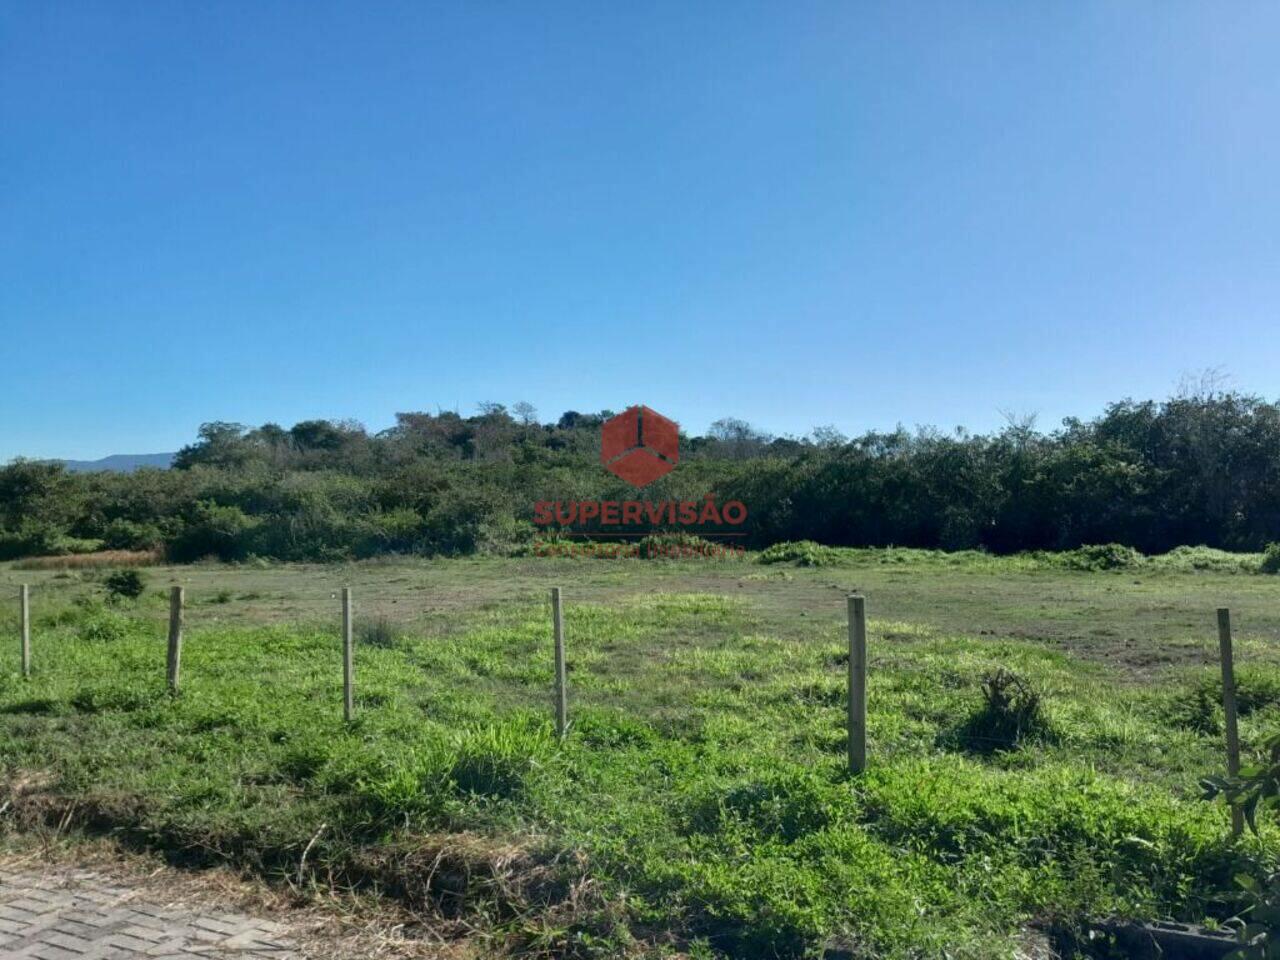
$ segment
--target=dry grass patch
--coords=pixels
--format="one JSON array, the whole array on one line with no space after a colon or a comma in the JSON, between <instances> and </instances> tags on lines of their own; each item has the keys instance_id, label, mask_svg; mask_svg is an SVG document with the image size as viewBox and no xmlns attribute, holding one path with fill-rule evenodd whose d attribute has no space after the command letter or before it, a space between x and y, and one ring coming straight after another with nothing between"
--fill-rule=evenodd
<instances>
[{"instance_id":1,"label":"dry grass patch","mask_svg":"<svg viewBox=\"0 0 1280 960\"><path fill-rule=\"evenodd\" d=\"M31 557L15 562L11 567L16 570L69 570L151 566L161 564L164 558L159 550L132 551L128 550L112 550L90 553Z\"/></svg>"}]
</instances>

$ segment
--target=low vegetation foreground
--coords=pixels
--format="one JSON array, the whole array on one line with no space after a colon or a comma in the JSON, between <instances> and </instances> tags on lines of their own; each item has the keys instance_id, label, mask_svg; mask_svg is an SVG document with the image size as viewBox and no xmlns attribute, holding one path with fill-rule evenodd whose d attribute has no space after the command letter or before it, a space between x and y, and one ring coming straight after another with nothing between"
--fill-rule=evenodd
<instances>
[{"instance_id":1,"label":"low vegetation foreground","mask_svg":"<svg viewBox=\"0 0 1280 960\"><path fill-rule=\"evenodd\" d=\"M1260 560L1205 552L1175 560L1078 563L905 551L836 551L797 545L746 561L571 560L535 558L371 562L347 566L211 565L143 569L141 596L102 570L0 570L0 588L32 583L34 675L20 677L16 642L6 641L0 668L0 753L4 829L15 836L51 825L299 882L373 889L413 905L458 955L807 957L1011 957L1034 935L1072 951L1090 922L1115 917L1221 923L1237 912L1233 877L1280 852L1275 825L1233 841L1226 809L1200 799L1199 779L1224 769L1215 607L1233 609L1245 754L1254 755L1280 715L1280 579L1256 574ZM862 591L870 608L869 767L855 779L845 772L845 595ZM572 727L562 743L553 733L550 585L564 588ZM356 717L343 722L337 593L350 584L356 605ZM171 697L164 678L167 590L182 584L188 600L181 692ZM16 637L16 610L5 604L0 636Z\"/></svg>"}]
</instances>

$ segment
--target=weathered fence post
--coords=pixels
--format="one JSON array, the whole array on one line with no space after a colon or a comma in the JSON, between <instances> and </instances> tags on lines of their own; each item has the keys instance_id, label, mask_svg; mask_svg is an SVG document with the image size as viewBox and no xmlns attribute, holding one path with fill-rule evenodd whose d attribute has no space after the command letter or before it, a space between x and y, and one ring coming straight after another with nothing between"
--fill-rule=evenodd
<instances>
[{"instance_id":1,"label":"weathered fence post","mask_svg":"<svg viewBox=\"0 0 1280 960\"><path fill-rule=\"evenodd\" d=\"M344 692L344 720L351 721L354 714L354 696L353 617L351 589L345 586L342 591L343 670Z\"/></svg>"},{"instance_id":2,"label":"weathered fence post","mask_svg":"<svg viewBox=\"0 0 1280 960\"><path fill-rule=\"evenodd\" d=\"M167 676L169 692L173 694L178 693L180 682L181 654L183 625L184 590L183 586L172 586L170 593L170 606L167 661Z\"/></svg>"},{"instance_id":3,"label":"weathered fence post","mask_svg":"<svg viewBox=\"0 0 1280 960\"><path fill-rule=\"evenodd\" d=\"M850 773L861 774L866 768L866 632L865 599L861 596L851 594L848 598L848 624L849 646L848 671L848 760Z\"/></svg>"},{"instance_id":4,"label":"weathered fence post","mask_svg":"<svg viewBox=\"0 0 1280 960\"><path fill-rule=\"evenodd\" d=\"M20 621L20 648L22 677L29 677L31 669L30 611L29 594L29 588L27 584L21 584L19 591Z\"/></svg>"},{"instance_id":5,"label":"weathered fence post","mask_svg":"<svg viewBox=\"0 0 1280 960\"><path fill-rule=\"evenodd\" d=\"M556 735L561 738L566 737L568 726L567 678L561 593L560 587L552 587L551 594L554 640L556 716Z\"/></svg>"},{"instance_id":6,"label":"weathered fence post","mask_svg":"<svg viewBox=\"0 0 1280 960\"><path fill-rule=\"evenodd\" d=\"M1236 693L1234 675L1231 620L1229 608L1219 608L1217 612L1222 678L1222 690L1227 748L1227 764L1228 776L1238 776L1240 765L1240 751L1238 731ZM1243 830L1243 812L1239 806L1232 805L1232 833L1239 836Z\"/></svg>"}]
</instances>

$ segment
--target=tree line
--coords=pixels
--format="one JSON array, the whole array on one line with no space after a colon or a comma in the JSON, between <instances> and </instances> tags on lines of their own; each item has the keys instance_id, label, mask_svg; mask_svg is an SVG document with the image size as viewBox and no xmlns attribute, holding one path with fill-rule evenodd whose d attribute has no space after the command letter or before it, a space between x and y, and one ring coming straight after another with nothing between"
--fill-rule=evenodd
<instances>
[{"instance_id":1,"label":"tree line","mask_svg":"<svg viewBox=\"0 0 1280 960\"><path fill-rule=\"evenodd\" d=\"M717 500L747 505L746 546L805 539L832 545L893 545L1010 552L1116 542L1153 554L1186 544L1255 551L1280 538L1280 405L1238 392L1207 392L1159 401L1119 400L1092 420L1067 419L1056 429L1042 432L1027 418L988 434L899 429L847 438L828 426L803 438L770 436L737 419L719 420L705 436L682 436L680 468L638 492L600 467L599 427L613 412L567 412L554 422L541 422L530 405L483 404L477 414L402 412L391 429L372 434L355 422L309 420L290 427L207 422L169 470L144 469L131 474L69 473L60 464L19 459L0 469L0 559L103 549L161 549L174 560L273 558L291 560L337 560L389 553L458 554L525 551L539 531L532 522L538 501Z\"/></svg>"}]
</instances>

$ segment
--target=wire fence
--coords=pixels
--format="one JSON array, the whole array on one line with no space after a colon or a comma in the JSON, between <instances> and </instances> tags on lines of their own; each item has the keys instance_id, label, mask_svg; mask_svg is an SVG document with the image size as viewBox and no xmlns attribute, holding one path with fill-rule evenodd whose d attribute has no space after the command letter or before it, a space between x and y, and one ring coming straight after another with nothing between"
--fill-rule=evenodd
<instances>
[{"instance_id":1,"label":"wire fence","mask_svg":"<svg viewBox=\"0 0 1280 960\"><path fill-rule=\"evenodd\" d=\"M863 773L868 766L867 723L868 636L866 598L859 594L847 595L847 666L844 699L847 710L845 725L848 770L855 775ZM562 739L569 735L571 705L569 669L572 638L566 634L564 592L558 585L550 590L550 621L547 625L547 638L551 647L553 671L550 680L556 736ZM1228 776L1236 776L1240 769L1240 750L1231 615L1229 608L1218 608L1217 619ZM344 721L351 722L356 716L356 670L355 599L352 587L344 586L340 592L342 703ZM169 693L178 696L182 685L182 662L186 593L182 586L172 586L169 593L168 638L166 653L166 676ZM18 588L18 627L21 676L28 679L32 676L33 647L30 585L23 583ZM1007 740L969 731L965 739L995 746L1007 744ZM1240 809L1232 811L1233 831L1238 834L1244 827ZM39 653L37 637L35 656Z\"/></svg>"}]
</instances>

